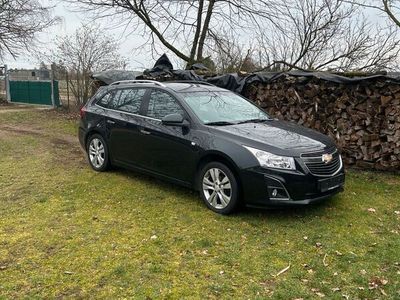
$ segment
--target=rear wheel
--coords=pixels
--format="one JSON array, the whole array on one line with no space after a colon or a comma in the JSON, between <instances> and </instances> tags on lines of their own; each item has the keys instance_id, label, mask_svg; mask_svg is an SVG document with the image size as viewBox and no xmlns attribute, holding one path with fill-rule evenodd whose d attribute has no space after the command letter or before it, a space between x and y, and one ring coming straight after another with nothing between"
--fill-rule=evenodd
<instances>
[{"instance_id":1,"label":"rear wheel","mask_svg":"<svg viewBox=\"0 0 400 300\"><path fill-rule=\"evenodd\" d=\"M109 167L108 148L104 139L101 135L97 134L93 134L88 138L87 145L87 152L88 160L92 168L97 171L101 172L107 170Z\"/></svg>"},{"instance_id":2,"label":"rear wheel","mask_svg":"<svg viewBox=\"0 0 400 300\"><path fill-rule=\"evenodd\" d=\"M203 200L207 206L209 208L215 212L222 214L230 214L238 207L239 201L239 194L237 180L231 170L224 164L217 162L212 162L205 165L200 172L199 189Z\"/></svg>"}]
</instances>

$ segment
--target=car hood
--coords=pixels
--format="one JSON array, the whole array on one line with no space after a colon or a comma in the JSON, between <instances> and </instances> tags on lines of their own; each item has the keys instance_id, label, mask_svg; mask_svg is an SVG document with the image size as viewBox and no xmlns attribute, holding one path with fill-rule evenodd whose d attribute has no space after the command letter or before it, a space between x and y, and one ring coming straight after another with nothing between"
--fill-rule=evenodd
<instances>
[{"instance_id":1,"label":"car hood","mask_svg":"<svg viewBox=\"0 0 400 300\"><path fill-rule=\"evenodd\" d=\"M240 138L242 143L247 145L265 149L262 145L266 145L273 148L285 151L288 150L292 154L297 154L314 151L318 151L334 145L332 139L325 135L313 130L304 127L294 123L276 120L271 120L264 123L246 123L217 127L213 127L218 131L222 131Z\"/></svg>"}]
</instances>

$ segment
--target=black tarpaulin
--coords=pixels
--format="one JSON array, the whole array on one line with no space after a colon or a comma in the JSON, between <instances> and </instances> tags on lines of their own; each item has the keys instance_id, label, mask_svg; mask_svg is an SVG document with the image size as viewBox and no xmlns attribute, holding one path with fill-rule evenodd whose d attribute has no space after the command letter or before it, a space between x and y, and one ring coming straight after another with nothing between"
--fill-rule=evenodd
<instances>
[{"instance_id":1,"label":"black tarpaulin","mask_svg":"<svg viewBox=\"0 0 400 300\"><path fill-rule=\"evenodd\" d=\"M143 76L137 78L149 78L147 77L156 78L161 78L165 79L172 78L176 80L182 80L203 81L202 77L198 75L192 70L173 70L173 66L166 54L163 54L156 62L153 68L143 72Z\"/></svg>"},{"instance_id":2,"label":"black tarpaulin","mask_svg":"<svg viewBox=\"0 0 400 300\"><path fill-rule=\"evenodd\" d=\"M228 74L207 78L206 81L220 87L228 89L236 92L240 94L247 85L255 83L271 83L279 79L287 77L303 77L307 79L315 78L340 84L352 84L376 80L383 80L398 83L400 84L400 77L393 77L385 75L377 75L362 77L357 77L351 78L326 72L316 72L294 71L288 71L286 72L269 72L255 73L244 76L240 76L235 73Z\"/></svg>"},{"instance_id":3,"label":"black tarpaulin","mask_svg":"<svg viewBox=\"0 0 400 300\"><path fill-rule=\"evenodd\" d=\"M396 77L385 75L377 75L362 77L354 77L352 78L326 72L300 71L296 70L284 72L261 72L249 74L241 76L236 73L232 73L210 77L196 74L194 70L174 70L172 64L166 54L163 54L156 62L153 68L143 72L143 75L136 76L137 79L151 79L164 81L173 80L206 81L219 87L231 90L241 94L245 87L250 84L257 83L270 83L282 78L291 77L304 78L305 80L315 78L340 84L350 84L359 83L365 81L382 80L400 83L400 77ZM102 71L102 76L94 75L93 77L103 81L108 84L118 80L135 79L135 77L129 78L128 71L118 71L126 73L118 75L111 70L105 72L111 72L110 75L104 76ZM201 64L194 64L191 69L205 70L205 66Z\"/></svg>"},{"instance_id":4,"label":"black tarpaulin","mask_svg":"<svg viewBox=\"0 0 400 300\"><path fill-rule=\"evenodd\" d=\"M142 72L135 71L115 70L107 70L105 71L93 74L92 77L94 79L102 82L108 85L112 83L117 81L128 80L133 80L138 76L142 74Z\"/></svg>"}]
</instances>

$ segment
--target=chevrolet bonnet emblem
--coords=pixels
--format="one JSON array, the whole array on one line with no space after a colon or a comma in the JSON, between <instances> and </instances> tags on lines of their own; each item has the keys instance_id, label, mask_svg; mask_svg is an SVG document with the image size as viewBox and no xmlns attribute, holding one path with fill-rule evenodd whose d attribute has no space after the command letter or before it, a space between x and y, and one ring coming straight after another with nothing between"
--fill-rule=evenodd
<instances>
[{"instance_id":1,"label":"chevrolet bonnet emblem","mask_svg":"<svg viewBox=\"0 0 400 300\"><path fill-rule=\"evenodd\" d=\"M333 157L332 154L323 154L322 157L322 161L326 164L332 161Z\"/></svg>"}]
</instances>

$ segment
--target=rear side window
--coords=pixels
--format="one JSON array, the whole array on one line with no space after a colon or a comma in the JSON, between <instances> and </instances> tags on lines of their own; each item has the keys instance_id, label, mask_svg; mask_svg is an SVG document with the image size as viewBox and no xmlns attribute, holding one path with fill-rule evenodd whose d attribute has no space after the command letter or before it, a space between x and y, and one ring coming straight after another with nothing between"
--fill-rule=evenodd
<instances>
[{"instance_id":1,"label":"rear side window","mask_svg":"<svg viewBox=\"0 0 400 300\"><path fill-rule=\"evenodd\" d=\"M131 88L129 89L122 89L117 91L111 102L109 106L111 109L123 111L135 114L137 114L140 112L141 102L142 98L146 91L146 89Z\"/></svg>"},{"instance_id":2,"label":"rear side window","mask_svg":"<svg viewBox=\"0 0 400 300\"><path fill-rule=\"evenodd\" d=\"M113 92L109 92L107 93L103 96L101 97L99 101L96 102L96 104L102 107L108 108L106 107L108 107L108 103L109 103L113 95Z\"/></svg>"},{"instance_id":3,"label":"rear side window","mask_svg":"<svg viewBox=\"0 0 400 300\"><path fill-rule=\"evenodd\" d=\"M148 109L147 116L157 119L161 119L167 115L175 113L179 113L184 115L184 112L180 106L177 102L175 98L168 94L164 92L156 90L153 90L150 96Z\"/></svg>"}]
</instances>

